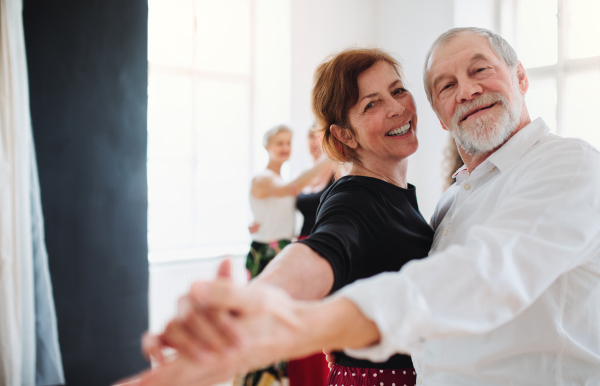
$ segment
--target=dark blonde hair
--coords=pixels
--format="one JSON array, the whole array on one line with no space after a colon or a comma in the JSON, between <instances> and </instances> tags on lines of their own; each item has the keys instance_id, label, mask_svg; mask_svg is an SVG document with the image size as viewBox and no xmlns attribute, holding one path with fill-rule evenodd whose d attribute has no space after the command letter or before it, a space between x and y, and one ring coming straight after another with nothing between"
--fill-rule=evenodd
<instances>
[{"instance_id":1,"label":"dark blonde hair","mask_svg":"<svg viewBox=\"0 0 600 386\"><path fill-rule=\"evenodd\" d=\"M442 165L443 169L444 186L443 191L449 188L455 181L453 175L458 169L464 165L464 163L461 157L454 139L451 135L448 135L448 141L443 151L443 156L444 156Z\"/></svg>"},{"instance_id":2,"label":"dark blonde hair","mask_svg":"<svg viewBox=\"0 0 600 386\"><path fill-rule=\"evenodd\" d=\"M312 111L317 122L316 131L323 132L322 147L324 152L330 159L340 162L351 162L357 160L355 151L338 140L331 132L330 127L334 124L349 130L354 134L353 130L350 126L348 119L349 110L358 102L359 93L358 76L378 62L385 62L391 65L404 84L404 76L399 62L386 52L376 48L351 48L334 55L318 66L315 72L312 96Z\"/></svg>"}]
</instances>

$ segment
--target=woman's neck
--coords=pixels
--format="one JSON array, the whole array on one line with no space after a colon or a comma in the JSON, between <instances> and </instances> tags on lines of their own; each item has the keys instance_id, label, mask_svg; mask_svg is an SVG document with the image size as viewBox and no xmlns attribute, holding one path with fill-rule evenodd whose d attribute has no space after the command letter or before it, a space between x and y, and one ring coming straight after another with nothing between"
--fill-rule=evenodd
<instances>
[{"instance_id":1,"label":"woman's neck","mask_svg":"<svg viewBox=\"0 0 600 386\"><path fill-rule=\"evenodd\" d=\"M281 175L281 171L282 163L278 162L274 160L270 159L267 166L267 169L272 171L276 173L277 175Z\"/></svg>"},{"instance_id":2,"label":"woman's neck","mask_svg":"<svg viewBox=\"0 0 600 386\"><path fill-rule=\"evenodd\" d=\"M383 162L372 162L366 163L358 162L354 162L351 170L349 174L352 175L357 175L377 178L402 188L407 188L407 179L406 179L408 163L408 159L403 159L403 160L395 164L391 167Z\"/></svg>"}]
</instances>

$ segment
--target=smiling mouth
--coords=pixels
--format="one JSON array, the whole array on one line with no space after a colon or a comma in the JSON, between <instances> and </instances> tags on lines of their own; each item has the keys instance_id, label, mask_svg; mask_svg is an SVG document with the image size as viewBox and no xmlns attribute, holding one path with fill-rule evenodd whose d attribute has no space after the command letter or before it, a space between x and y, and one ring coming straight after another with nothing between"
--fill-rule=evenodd
<instances>
[{"instance_id":1,"label":"smiling mouth","mask_svg":"<svg viewBox=\"0 0 600 386\"><path fill-rule=\"evenodd\" d=\"M407 134L410 131L411 127L411 123L410 121L405 124L404 125L397 128L393 129L386 133L386 136L399 136Z\"/></svg>"},{"instance_id":2,"label":"smiling mouth","mask_svg":"<svg viewBox=\"0 0 600 386\"><path fill-rule=\"evenodd\" d=\"M496 102L490 105L476 110L468 114L459 121L462 122L466 120L466 119L472 115L477 113L477 112L485 110L490 108L494 106L500 102Z\"/></svg>"}]
</instances>

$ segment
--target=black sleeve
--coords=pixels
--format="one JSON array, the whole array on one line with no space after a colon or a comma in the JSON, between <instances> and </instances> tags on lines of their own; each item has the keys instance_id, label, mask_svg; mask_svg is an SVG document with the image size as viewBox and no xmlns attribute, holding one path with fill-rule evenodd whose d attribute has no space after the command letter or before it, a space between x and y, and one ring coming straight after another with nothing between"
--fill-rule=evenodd
<instances>
[{"instance_id":1,"label":"black sleeve","mask_svg":"<svg viewBox=\"0 0 600 386\"><path fill-rule=\"evenodd\" d=\"M334 283L331 293L348 284L351 277L351 265L360 266L365 264L382 238L382 234L387 234L387 217L385 213L384 203L374 191L358 186L354 186L333 192L325 197L319 208L316 223L310 236L306 239L299 242L308 246L331 264L334 274Z\"/></svg>"}]
</instances>

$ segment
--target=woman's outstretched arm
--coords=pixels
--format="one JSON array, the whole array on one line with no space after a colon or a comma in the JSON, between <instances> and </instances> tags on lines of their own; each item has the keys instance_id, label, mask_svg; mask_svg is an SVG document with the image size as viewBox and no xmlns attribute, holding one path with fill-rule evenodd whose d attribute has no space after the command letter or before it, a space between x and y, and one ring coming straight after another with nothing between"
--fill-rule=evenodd
<instances>
[{"instance_id":1,"label":"woman's outstretched arm","mask_svg":"<svg viewBox=\"0 0 600 386\"><path fill-rule=\"evenodd\" d=\"M334 280L333 269L328 261L323 258L309 247L303 244L295 243L284 248L249 285L264 284L268 284L276 286L286 291L292 298L302 300L311 300L320 299L328 295L333 286Z\"/></svg>"},{"instance_id":2,"label":"woman's outstretched arm","mask_svg":"<svg viewBox=\"0 0 600 386\"><path fill-rule=\"evenodd\" d=\"M180 354L192 357L197 357L202 349L208 349L218 352L229 346L233 341L233 336L229 314L206 309L196 302L190 293L180 298L178 304L178 316L168 323L164 331L158 335L147 334L143 340L143 350L147 356L163 362L162 351L166 346L176 349ZM303 244L295 243L284 248L250 284L249 287L265 285L278 287L286 292L293 298L303 300L311 300L320 299L326 296L332 288L334 279L333 270L329 262L317 254L309 247ZM230 263L224 263L219 270L218 276L222 278L230 277Z\"/></svg>"},{"instance_id":3,"label":"woman's outstretched arm","mask_svg":"<svg viewBox=\"0 0 600 386\"><path fill-rule=\"evenodd\" d=\"M260 199L272 196L277 197L289 196L290 195L296 196L301 193L302 189L306 186L310 184L312 180L321 174L333 174L333 163L326 159L324 159L310 169L304 172L290 182L283 182L276 179L269 175L260 175L254 178L252 182L251 191L252 195L257 198Z\"/></svg>"}]
</instances>

